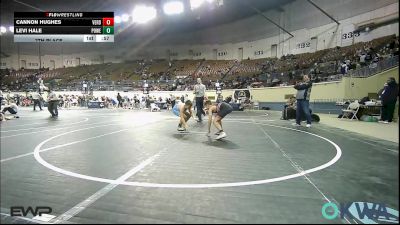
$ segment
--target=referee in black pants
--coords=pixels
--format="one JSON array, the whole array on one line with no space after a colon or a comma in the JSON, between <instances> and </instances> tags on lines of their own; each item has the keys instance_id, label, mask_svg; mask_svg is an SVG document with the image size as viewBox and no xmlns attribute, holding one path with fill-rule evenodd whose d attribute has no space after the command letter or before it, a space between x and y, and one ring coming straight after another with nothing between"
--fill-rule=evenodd
<instances>
[{"instance_id":1,"label":"referee in black pants","mask_svg":"<svg viewBox=\"0 0 400 225\"><path fill-rule=\"evenodd\" d=\"M32 92L32 99L34 103L33 110L36 111L36 106L39 106L40 110L42 110L41 103L40 101L42 97L38 92L34 92L33 94Z\"/></svg>"},{"instance_id":2,"label":"referee in black pants","mask_svg":"<svg viewBox=\"0 0 400 225\"><path fill-rule=\"evenodd\" d=\"M197 112L196 115L198 118L198 122L202 122L202 115L206 115L205 114L203 110L204 106L203 107L205 92L206 88L204 84L202 84L201 78L197 78L197 83L194 88L194 94L196 98L196 108Z\"/></svg>"},{"instance_id":3,"label":"referee in black pants","mask_svg":"<svg viewBox=\"0 0 400 225\"><path fill-rule=\"evenodd\" d=\"M57 96L54 92L49 89L48 100L48 110L53 118L57 118L58 116L58 109L57 109L59 102L59 100Z\"/></svg>"}]
</instances>

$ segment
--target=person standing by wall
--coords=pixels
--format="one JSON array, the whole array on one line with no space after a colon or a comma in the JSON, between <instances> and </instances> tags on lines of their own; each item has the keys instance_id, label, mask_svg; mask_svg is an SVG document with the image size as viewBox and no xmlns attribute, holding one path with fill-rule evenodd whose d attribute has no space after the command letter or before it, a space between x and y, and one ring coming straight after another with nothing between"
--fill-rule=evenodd
<instances>
[{"instance_id":1,"label":"person standing by wall","mask_svg":"<svg viewBox=\"0 0 400 225\"><path fill-rule=\"evenodd\" d=\"M1 109L3 98L3 94L1 90L0 91L0 111Z\"/></svg>"},{"instance_id":2,"label":"person standing by wall","mask_svg":"<svg viewBox=\"0 0 400 225\"><path fill-rule=\"evenodd\" d=\"M170 95L171 97L171 106L173 109L176 103L176 99L175 95Z\"/></svg>"},{"instance_id":3,"label":"person standing by wall","mask_svg":"<svg viewBox=\"0 0 400 225\"><path fill-rule=\"evenodd\" d=\"M296 123L292 125L299 126L301 126L301 121L303 113L304 114L306 118L307 122L307 128L311 127L311 116L309 107L309 103L312 86L312 83L308 75L304 75L303 77L303 81L299 83L298 83L293 87L297 90L296 99L297 100L296 107Z\"/></svg>"},{"instance_id":4,"label":"person standing by wall","mask_svg":"<svg viewBox=\"0 0 400 225\"><path fill-rule=\"evenodd\" d=\"M197 83L194 88L194 94L196 98L196 115L198 118L198 122L201 122L202 120L202 115L206 115L205 114L203 110L204 99L206 88L204 84L202 84L201 78L197 78Z\"/></svg>"},{"instance_id":5,"label":"person standing by wall","mask_svg":"<svg viewBox=\"0 0 400 225\"><path fill-rule=\"evenodd\" d=\"M19 106L20 105L20 101L21 97L19 94L16 94L14 98L15 98L16 105Z\"/></svg>"},{"instance_id":6,"label":"person standing by wall","mask_svg":"<svg viewBox=\"0 0 400 225\"><path fill-rule=\"evenodd\" d=\"M184 102L188 101L189 99L189 97L187 93L184 97Z\"/></svg>"},{"instance_id":7,"label":"person standing by wall","mask_svg":"<svg viewBox=\"0 0 400 225\"><path fill-rule=\"evenodd\" d=\"M379 122L385 123L387 124L393 121L393 116L397 99L399 92L398 84L397 84L395 79L394 77L390 77L385 85L384 89L381 95L380 96L381 102L382 100L381 120Z\"/></svg>"},{"instance_id":8,"label":"person standing by wall","mask_svg":"<svg viewBox=\"0 0 400 225\"><path fill-rule=\"evenodd\" d=\"M122 102L122 98L120 94L120 93L117 94L118 108L121 107L122 108L123 107Z\"/></svg>"},{"instance_id":9,"label":"person standing by wall","mask_svg":"<svg viewBox=\"0 0 400 225\"><path fill-rule=\"evenodd\" d=\"M6 96L7 104L10 104L10 100L12 99L11 92L12 91L8 91L7 95Z\"/></svg>"}]
</instances>

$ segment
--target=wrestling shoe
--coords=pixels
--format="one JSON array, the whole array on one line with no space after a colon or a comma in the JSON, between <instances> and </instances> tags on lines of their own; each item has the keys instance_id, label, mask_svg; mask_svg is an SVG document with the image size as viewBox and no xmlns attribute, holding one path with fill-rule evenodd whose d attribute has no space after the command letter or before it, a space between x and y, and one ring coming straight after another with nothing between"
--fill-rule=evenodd
<instances>
[{"instance_id":1,"label":"wrestling shoe","mask_svg":"<svg viewBox=\"0 0 400 225\"><path fill-rule=\"evenodd\" d=\"M215 140L218 140L227 136L225 132L221 132L219 135L219 136L216 137Z\"/></svg>"}]
</instances>

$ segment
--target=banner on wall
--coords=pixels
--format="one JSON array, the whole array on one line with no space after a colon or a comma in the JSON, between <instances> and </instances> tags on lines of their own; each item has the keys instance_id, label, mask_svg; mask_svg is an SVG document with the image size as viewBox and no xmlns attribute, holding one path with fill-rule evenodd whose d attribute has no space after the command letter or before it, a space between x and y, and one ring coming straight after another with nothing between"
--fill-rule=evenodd
<instances>
[{"instance_id":1,"label":"banner on wall","mask_svg":"<svg viewBox=\"0 0 400 225\"><path fill-rule=\"evenodd\" d=\"M359 41L360 35L361 35L359 31L355 31L355 25L353 24L348 24L344 26L343 26L341 34L341 45L342 47L351 45Z\"/></svg>"},{"instance_id":2,"label":"banner on wall","mask_svg":"<svg viewBox=\"0 0 400 225\"><path fill-rule=\"evenodd\" d=\"M250 98L251 96L250 90L235 90L234 93L234 99L243 99Z\"/></svg>"}]
</instances>

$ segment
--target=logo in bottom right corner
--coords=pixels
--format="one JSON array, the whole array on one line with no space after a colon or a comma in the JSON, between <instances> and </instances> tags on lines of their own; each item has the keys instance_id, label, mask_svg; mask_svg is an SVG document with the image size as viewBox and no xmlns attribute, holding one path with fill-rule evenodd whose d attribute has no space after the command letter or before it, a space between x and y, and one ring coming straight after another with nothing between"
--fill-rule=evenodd
<instances>
[{"instance_id":1,"label":"logo in bottom right corner","mask_svg":"<svg viewBox=\"0 0 400 225\"><path fill-rule=\"evenodd\" d=\"M386 204L380 203L358 202L342 203L341 202L339 206L331 202L323 204L321 212L323 217L328 220L332 220L339 217L342 219L346 218L350 218L356 220L361 223L366 224L378 224L382 223L391 224L395 224L399 223L399 214L398 210L393 209L386 206Z\"/></svg>"}]
</instances>

